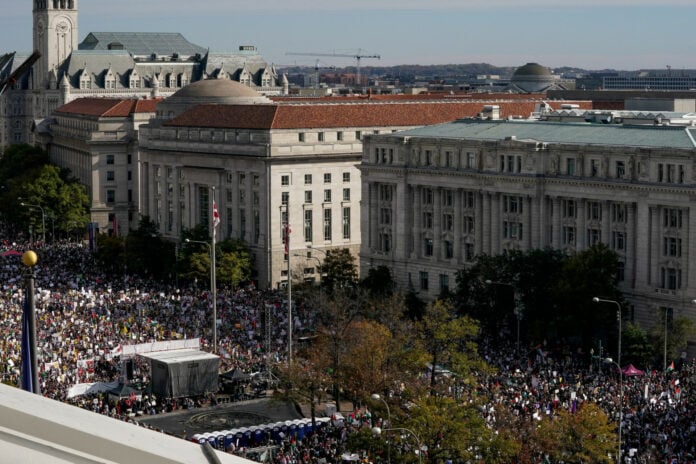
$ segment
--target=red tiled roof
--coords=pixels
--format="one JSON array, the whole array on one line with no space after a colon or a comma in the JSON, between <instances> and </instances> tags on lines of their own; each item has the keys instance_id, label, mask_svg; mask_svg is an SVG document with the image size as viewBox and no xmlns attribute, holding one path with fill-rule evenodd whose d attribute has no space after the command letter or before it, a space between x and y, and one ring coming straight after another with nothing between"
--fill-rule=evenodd
<instances>
[{"instance_id":1,"label":"red tiled roof","mask_svg":"<svg viewBox=\"0 0 696 464\"><path fill-rule=\"evenodd\" d=\"M87 97L77 99L62 106L55 110L57 113L102 117L126 117L135 113L142 113L155 112L155 106L162 99L121 99L103 98Z\"/></svg>"},{"instance_id":2,"label":"red tiled roof","mask_svg":"<svg viewBox=\"0 0 696 464\"><path fill-rule=\"evenodd\" d=\"M535 109L540 100L489 101L453 101L394 103L361 103L327 104L323 103L250 105L223 105L207 104L197 106L183 113L165 124L166 126L187 127L258 129L307 129L316 128L414 126L437 124L475 116L482 111L484 106L494 104L500 107L501 118L514 117L528 117ZM591 109L591 102L574 102L584 109ZM555 109L560 109L560 104L569 102L552 101L548 103Z\"/></svg>"}]
</instances>

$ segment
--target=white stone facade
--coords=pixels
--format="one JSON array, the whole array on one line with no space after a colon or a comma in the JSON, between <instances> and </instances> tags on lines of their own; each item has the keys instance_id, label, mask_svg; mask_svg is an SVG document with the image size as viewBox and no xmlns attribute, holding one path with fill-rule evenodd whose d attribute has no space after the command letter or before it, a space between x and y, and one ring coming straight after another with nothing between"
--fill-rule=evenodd
<instances>
[{"instance_id":1,"label":"white stone facade","mask_svg":"<svg viewBox=\"0 0 696 464\"><path fill-rule=\"evenodd\" d=\"M572 253L602 241L618 253L623 266L620 285L630 303L629 317L646 326L651 326L665 308L696 321L696 266L693 258L696 253L696 177L694 128L642 128L602 127L600 132L587 132L583 129L599 129L590 125L464 121L437 128L424 128L397 134L366 138L361 166L363 190L361 270L382 265L389 267L402 291L410 286L426 299L433 299L447 287L454 290L456 272L471 263L479 254L498 254L507 249L527 250L551 246ZM525 139L513 135L523 131Z\"/></svg>"}]
</instances>

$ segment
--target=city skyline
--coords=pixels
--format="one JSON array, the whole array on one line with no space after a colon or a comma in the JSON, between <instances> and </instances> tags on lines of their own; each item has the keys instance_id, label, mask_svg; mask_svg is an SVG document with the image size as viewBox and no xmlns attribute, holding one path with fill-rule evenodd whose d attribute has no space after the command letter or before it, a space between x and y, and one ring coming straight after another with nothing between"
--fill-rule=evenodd
<instances>
[{"instance_id":1,"label":"city skyline","mask_svg":"<svg viewBox=\"0 0 696 464\"><path fill-rule=\"evenodd\" d=\"M390 66L402 64L459 64L484 62L497 66L518 66L528 62L536 62L549 67L571 66L587 69L615 69L696 68L689 42L685 37L690 25L688 20L696 15L696 4L691 0L569 0L560 7L555 0L490 0L483 6L472 0L434 0L424 9L423 3L412 0L357 0L347 5L331 0L271 0L249 3L235 1L199 0L194 3L181 0L151 0L145 3L132 0L109 2L80 0L79 41L90 32L108 31L129 32L142 31L182 33L188 40L217 52L234 51L241 45L255 45L265 60L278 66L290 65L313 66L319 57L321 66L350 66L356 64L352 58L291 56L287 52L335 53L380 55L381 59L362 60L362 66ZM31 52L31 6L29 2L7 4L0 19L0 52Z\"/></svg>"}]
</instances>

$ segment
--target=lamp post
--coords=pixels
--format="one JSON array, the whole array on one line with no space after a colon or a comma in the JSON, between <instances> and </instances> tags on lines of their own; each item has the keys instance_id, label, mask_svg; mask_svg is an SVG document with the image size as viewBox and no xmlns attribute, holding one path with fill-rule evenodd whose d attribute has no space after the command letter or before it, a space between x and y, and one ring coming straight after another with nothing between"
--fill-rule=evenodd
<instances>
[{"instance_id":1,"label":"lamp post","mask_svg":"<svg viewBox=\"0 0 696 464\"><path fill-rule=\"evenodd\" d=\"M520 323L523 316L523 309L521 301L521 296L515 284L489 280L485 280L485 283L489 285L502 285L507 286L512 288L513 292L514 305L513 309L513 313L516 319L516 351L519 356L520 349Z\"/></svg>"},{"instance_id":2,"label":"lamp post","mask_svg":"<svg viewBox=\"0 0 696 464\"><path fill-rule=\"evenodd\" d=\"M422 463L422 445L420 440L418 436L412 430L405 428L385 428L383 429L379 427L373 427L372 430L373 435L378 436L376 435L381 435L382 431L401 431L406 432L413 436L416 440L418 451L418 456L419 464Z\"/></svg>"},{"instance_id":3,"label":"lamp post","mask_svg":"<svg viewBox=\"0 0 696 464\"><path fill-rule=\"evenodd\" d=\"M212 301L213 317L213 353L217 353L217 329L216 292L215 272L214 249L209 242L188 239L184 239L186 243L196 243L205 245L208 247L210 256L210 272Z\"/></svg>"},{"instance_id":4,"label":"lamp post","mask_svg":"<svg viewBox=\"0 0 696 464\"><path fill-rule=\"evenodd\" d=\"M41 390L39 380L36 353L36 326L35 303L35 278L34 267L39 259L34 251L27 251L22 255L22 260L27 268L24 275L25 281L25 302L23 310L22 325L22 335L21 354L22 358L21 369L21 387L25 390L37 394L41 394Z\"/></svg>"},{"instance_id":5,"label":"lamp post","mask_svg":"<svg viewBox=\"0 0 696 464\"><path fill-rule=\"evenodd\" d=\"M30 208L36 208L40 209L42 216L42 241L45 245L45 213L43 208L39 205L31 204L23 202L21 202L20 205L23 206Z\"/></svg>"},{"instance_id":6,"label":"lamp post","mask_svg":"<svg viewBox=\"0 0 696 464\"><path fill-rule=\"evenodd\" d=\"M620 365L611 358L605 358L604 361L605 363L614 365L618 368L619 376L619 408L618 441L618 445L617 464L621 463L620 462L622 449L622 421L623 399L623 374Z\"/></svg>"},{"instance_id":7,"label":"lamp post","mask_svg":"<svg viewBox=\"0 0 696 464\"><path fill-rule=\"evenodd\" d=\"M600 297L593 297L592 301L595 303L608 303L616 305L617 309L618 333L617 362L615 362L610 358L606 358L604 362L612 363L618 366L620 376L619 391L619 438L619 445L617 459L617 464L620 462L621 456L622 434L622 427L623 387L621 365L622 328L622 308L619 302L615 300L599 298Z\"/></svg>"},{"instance_id":8,"label":"lamp post","mask_svg":"<svg viewBox=\"0 0 696 464\"><path fill-rule=\"evenodd\" d=\"M388 404L379 394L375 393L371 395L371 399L381 401L383 402L387 410L387 423L390 427L391 425L391 421L390 410ZM388 455L387 454L388 460L386 461L390 464L391 460L390 459L390 448L391 448L389 439L387 441L388 449L387 447Z\"/></svg>"}]
</instances>

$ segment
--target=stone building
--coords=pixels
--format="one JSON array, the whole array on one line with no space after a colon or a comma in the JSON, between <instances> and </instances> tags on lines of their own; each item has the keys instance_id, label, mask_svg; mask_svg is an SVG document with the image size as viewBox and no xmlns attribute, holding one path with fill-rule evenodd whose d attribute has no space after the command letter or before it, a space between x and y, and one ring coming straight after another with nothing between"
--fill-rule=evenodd
<instances>
[{"instance_id":1,"label":"stone building","mask_svg":"<svg viewBox=\"0 0 696 464\"><path fill-rule=\"evenodd\" d=\"M359 166L362 152L362 139L367 134L382 134L477 115L487 106L488 101L474 101L470 98L430 100L418 99L308 99L272 101L236 81L215 79L193 83L157 105L157 118L140 128L140 177L141 214L150 216L167 238L178 239L182 230L209 223L214 195L220 215L218 239L234 237L245 240L251 248L259 274L256 279L262 288L277 287L287 281L287 257L290 261L294 280L318 279L318 268L327 249L348 248L357 257L361 238L361 186ZM530 115L542 100L516 98L497 102L496 111L501 117ZM286 255L283 240L283 224L289 220L291 229L290 253Z\"/></svg>"},{"instance_id":2,"label":"stone building","mask_svg":"<svg viewBox=\"0 0 696 464\"><path fill-rule=\"evenodd\" d=\"M25 75L0 97L0 150L11 143L34 142L34 128L57 108L76 99L86 97L131 98L165 97L173 94L190 83L210 78L235 80L267 95L287 94L287 79L278 75L274 67L265 62L254 46L242 45L234 53L217 53L190 42L178 33L134 32L91 32L78 45L78 0L33 0L33 47L41 53L41 57ZM0 77L10 75L28 55L17 53L0 71Z\"/></svg>"},{"instance_id":3,"label":"stone building","mask_svg":"<svg viewBox=\"0 0 696 464\"><path fill-rule=\"evenodd\" d=\"M162 99L122 99L89 97L75 100L58 108L50 119L36 130L37 141L50 155L52 162L70 170L71 174L85 186L90 200L90 220L98 226L99 232L118 235L128 233L129 229L138 227L140 215L138 130L141 124L146 123L155 115L156 103Z\"/></svg>"},{"instance_id":4,"label":"stone building","mask_svg":"<svg viewBox=\"0 0 696 464\"><path fill-rule=\"evenodd\" d=\"M382 265L389 267L402 291L410 286L428 300L455 286L455 272L473 262L479 254L498 254L507 249L526 250L551 247L575 253L601 241L617 252L621 260L620 285L632 307L630 313L636 321L650 327L661 311L696 319L696 267L692 258L696 252L696 209L693 202L696 182L696 127L630 126L607 124L464 120L391 134L367 137L360 169L362 176L362 224L361 270Z\"/></svg>"}]
</instances>

